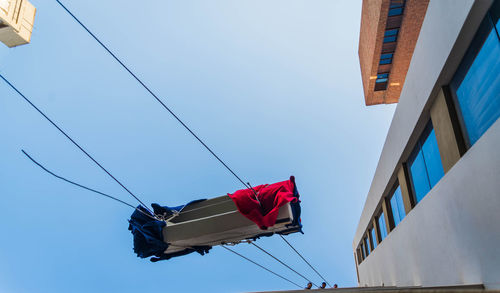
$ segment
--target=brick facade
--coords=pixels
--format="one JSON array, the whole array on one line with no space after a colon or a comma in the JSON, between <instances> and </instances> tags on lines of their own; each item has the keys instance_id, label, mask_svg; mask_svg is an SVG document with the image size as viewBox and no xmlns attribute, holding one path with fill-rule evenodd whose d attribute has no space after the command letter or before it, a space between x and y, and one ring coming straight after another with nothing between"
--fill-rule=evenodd
<instances>
[{"instance_id":1,"label":"brick facade","mask_svg":"<svg viewBox=\"0 0 500 293\"><path fill-rule=\"evenodd\" d=\"M384 35L386 28L391 0L363 0L360 35L359 46L358 50L366 105L387 104L398 102L399 98L418 37L423 20L428 6L429 0L406 0L400 28L396 44L383 43ZM390 73L386 90L375 91L375 82L377 77L377 73L385 67ZM383 46L392 46L396 46L391 65L387 65L379 66L380 57Z\"/></svg>"}]
</instances>

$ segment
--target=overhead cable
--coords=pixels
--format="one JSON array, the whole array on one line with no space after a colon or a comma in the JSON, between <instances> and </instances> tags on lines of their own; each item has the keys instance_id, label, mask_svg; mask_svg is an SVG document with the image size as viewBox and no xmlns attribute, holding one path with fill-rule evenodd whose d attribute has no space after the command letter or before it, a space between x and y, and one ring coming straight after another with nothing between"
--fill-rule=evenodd
<instances>
[{"instance_id":1,"label":"overhead cable","mask_svg":"<svg viewBox=\"0 0 500 293\"><path fill-rule=\"evenodd\" d=\"M306 277L298 272L282 261L270 253L253 242L249 242L263 252L265 253L289 269L294 272L301 277L315 286L319 288L320 287L311 281Z\"/></svg>"},{"instance_id":2,"label":"overhead cable","mask_svg":"<svg viewBox=\"0 0 500 293\"><path fill-rule=\"evenodd\" d=\"M308 264L311 269L327 283L330 288L331 286L325 278L309 263L294 247L280 234L279 235L294 251L303 259L306 264Z\"/></svg>"},{"instance_id":3,"label":"overhead cable","mask_svg":"<svg viewBox=\"0 0 500 293\"><path fill-rule=\"evenodd\" d=\"M105 168L101 164L73 139L42 111L35 105L20 91L11 83L0 73L0 78L2 79L15 91L27 102L37 111L48 121L56 128L69 140L78 148L89 158L107 174L124 189L134 198L145 208L152 214L154 214L140 199L127 188L115 177Z\"/></svg>"},{"instance_id":4,"label":"overhead cable","mask_svg":"<svg viewBox=\"0 0 500 293\"><path fill-rule=\"evenodd\" d=\"M224 245L221 245L222 247L231 252L243 258L252 263L269 272L282 279L287 281L292 284L300 288L302 288L303 287L285 277L261 265L250 259L231 249Z\"/></svg>"},{"instance_id":5,"label":"overhead cable","mask_svg":"<svg viewBox=\"0 0 500 293\"><path fill-rule=\"evenodd\" d=\"M63 4L58 0L54 0L86 31L96 41L130 74L151 96L181 124L188 132L210 152L229 172L247 188L250 189L250 187L218 156L214 152L204 141L200 138L169 108L151 89L116 56L95 34L88 28Z\"/></svg>"},{"instance_id":6,"label":"overhead cable","mask_svg":"<svg viewBox=\"0 0 500 293\"><path fill-rule=\"evenodd\" d=\"M28 153L23 150L22 151L25 156L26 156L34 163L42 169L51 175L59 179L84 189L101 195L116 201L132 208L136 210L153 219L155 219L153 216L144 212L131 204L119 199L115 197L94 189L87 187L83 185L70 180L56 174L49 170L30 156Z\"/></svg>"}]
</instances>

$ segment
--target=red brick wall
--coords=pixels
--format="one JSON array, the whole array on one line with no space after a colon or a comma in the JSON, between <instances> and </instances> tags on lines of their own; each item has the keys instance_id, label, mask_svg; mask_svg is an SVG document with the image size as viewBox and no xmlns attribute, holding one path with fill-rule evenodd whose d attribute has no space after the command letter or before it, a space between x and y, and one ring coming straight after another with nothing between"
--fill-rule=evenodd
<instances>
[{"instance_id":1,"label":"red brick wall","mask_svg":"<svg viewBox=\"0 0 500 293\"><path fill-rule=\"evenodd\" d=\"M359 54L366 105L386 104L398 102L399 98L418 37L428 4L430 0L407 0L404 12L403 20L401 26L398 37L396 50L394 54L387 90L383 91L374 91L375 83L386 24L390 0L363 0L362 15L359 48Z\"/></svg>"}]
</instances>

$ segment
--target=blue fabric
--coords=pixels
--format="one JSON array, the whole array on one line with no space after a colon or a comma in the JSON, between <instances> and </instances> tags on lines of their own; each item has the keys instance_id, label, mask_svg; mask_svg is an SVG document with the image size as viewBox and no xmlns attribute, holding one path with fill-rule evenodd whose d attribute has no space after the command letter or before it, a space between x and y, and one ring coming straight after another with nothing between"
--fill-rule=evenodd
<instances>
[{"instance_id":1,"label":"blue fabric","mask_svg":"<svg viewBox=\"0 0 500 293\"><path fill-rule=\"evenodd\" d=\"M164 253L169 245L164 242L163 233L163 229L167 224L163 221L156 220L152 214L142 206L138 206L130 218L128 230L130 230L133 235L134 252L141 258L146 258L151 257L152 262L169 259L173 257L184 255L194 252L199 252L202 256L212 248L208 246L204 246L189 248L182 251L168 254ZM157 204L152 204L153 210L155 214L165 217L171 216L174 212L174 211L179 212L188 205L202 201L206 199L190 201L188 204L175 207L161 206Z\"/></svg>"},{"instance_id":2,"label":"blue fabric","mask_svg":"<svg viewBox=\"0 0 500 293\"><path fill-rule=\"evenodd\" d=\"M207 199L201 199L199 200L194 200L184 205L177 206L175 207L161 206L155 203L152 204L153 211L156 215L160 215L166 218L170 217L174 212L179 212L183 210L186 207L192 204L204 201Z\"/></svg>"},{"instance_id":3,"label":"blue fabric","mask_svg":"<svg viewBox=\"0 0 500 293\"><path fill-rule=\"evenodd\" d=\"M145 215L146 214L153 216L142 206L138 206L132 215L129 221L129 229L133 235L134 252L141 258L145 258L153 256L160 256L168 248L168 244L163 241L162 231L166 224L165 222L155 220Z\"/></svg>"}]
</instances>

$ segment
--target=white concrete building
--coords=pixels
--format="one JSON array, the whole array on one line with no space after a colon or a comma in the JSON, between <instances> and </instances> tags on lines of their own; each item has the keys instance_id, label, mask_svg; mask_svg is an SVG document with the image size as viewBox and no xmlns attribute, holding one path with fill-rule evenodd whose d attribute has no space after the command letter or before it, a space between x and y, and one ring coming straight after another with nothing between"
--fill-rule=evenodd
<instances>
[{"instance_id":1,"label":"white concrete building","mask_svg":"<svg viewBox=\"0 0 500 293\"><path fill-rule=\"evenodd\" d=\"M0 0L0 41L9 47L14 47L30 43L31 37L33 30L36 12L36 8L27 0Z\"/></svg>"},{"instance_id":2,"label":"white concrete building","mask_svg":"<svg viewBox=\"0 0 500 293\"><path fill-rule=\"evenodd\" d=\"M425 14L400 95L398 103L353 241L354 256L358 275L359 286L419 286L426 287L482 284L486 289L500 289L500 118L500 0L429 0ZM374 0L363 0L373 6L380 7L383 16L395 5L406 1ZM380 25L377 34L384 36L384 25ZM376 77L377 81L399 73L392 72L386 76ZM392 81L384 79L389 87ZM399 43L394 51L398 55ZM374 15L364 11L362 15Z\"/></svg>"}]
</instances>

